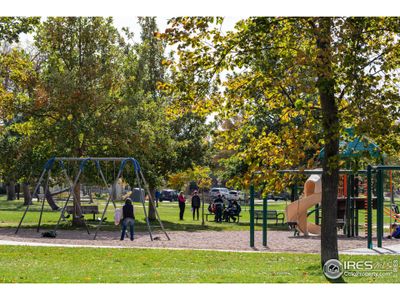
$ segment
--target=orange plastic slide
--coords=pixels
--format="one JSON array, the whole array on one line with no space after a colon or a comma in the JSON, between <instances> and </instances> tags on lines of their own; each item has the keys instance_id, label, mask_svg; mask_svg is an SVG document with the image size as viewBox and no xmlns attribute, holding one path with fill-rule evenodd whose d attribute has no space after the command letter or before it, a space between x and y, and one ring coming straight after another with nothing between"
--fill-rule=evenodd
<instances>
[{"instance_id":1,"label":"orange plastic slide","mask_svg":"<svg viewBox=\"0 0 400 300\"><path fill-rule=\"evenodd\" d=\"M287 206L286 211L286 217L288 222L297 222L297 226L300 231L306 236L310 234L320 235L321 231L320 226L313 223L307 222L307 215L308 209L320 203L321 201L322 184L320 175L311 175L305 183L304 188L304 195L298 200L293 202Z\"/></svg>"},{"instance_id":2,"label":"orange plastic slide","mask_svg":"<svg viewBox=\"0 0 400 300\"><path fill-rule=\"evenodd\" d=\"M393 210L389 208L384 207L386 208L384 208L384 213L388 216L389 216L398 222L400 221L400 214L398 214Z\"/></svg>"}]
</instances>

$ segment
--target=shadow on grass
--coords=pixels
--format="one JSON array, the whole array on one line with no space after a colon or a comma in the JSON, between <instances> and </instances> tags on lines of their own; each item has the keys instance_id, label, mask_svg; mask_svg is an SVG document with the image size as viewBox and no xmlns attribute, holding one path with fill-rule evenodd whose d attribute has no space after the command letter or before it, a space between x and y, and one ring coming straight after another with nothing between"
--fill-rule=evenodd
<instances>
[{"instance_id":1,"label":"shadow on grass","mask_svg":"<svg viewBox=\"0 0 400 300\"><path fill-rule=\"evenodd\" d=\"M182 223L179 221L174 222L166 220L162 222L166 231L185 231L189 232L204 231L230 231L230 227L225 226L229 223L216 223L213 221L204 223L205 225L198 224ZM112 220L107 219L101 223L101 230L106 231L119 231L122 227L119 225L115 225ZM73 226L71 221L69 220L60 223L58 228L64 230L80 230L84 229L84 226ZM144 232L148 231L145 219L135 219L135 231ZM96 229L100 223L99 220L86 219L86 223L90 230ZM268 224L268 230L287 231L287 227L283 225ZM244 223L234 223L234 226L240 227L244 230L249 230L249 222ZM56 225L55 223L46 223L41 225L41 229L54 229ZM151 221L150 224L152 230L161 230L160 224L156 221ZM38 224L34 224L30 224L22 225L23 228L36 228ZM261 225L254 228L257 230L261 230ZM7 227L12 228L15 226L4 226Z\"/></svg>"},{"instance_id":2,"label":"shadow on grass","mask_svg":"<svg viewBox=\"0 0 400 300\"><path fill-rule=\"evenodd\" d=\"M0 211L9 212L20 213L22 217L22 215L24 212L26 208L26 206L23 206L23 205L19 207L12 209L14 208L9 208L3 209L5 208L0 208ZM40 212L41 210L41 208L39 207L32 207L31 205L28 212ZM44 208L43 211L44 212L59 212L59 210L53 210L48 208Z\"/></svg>"}]
</instances>

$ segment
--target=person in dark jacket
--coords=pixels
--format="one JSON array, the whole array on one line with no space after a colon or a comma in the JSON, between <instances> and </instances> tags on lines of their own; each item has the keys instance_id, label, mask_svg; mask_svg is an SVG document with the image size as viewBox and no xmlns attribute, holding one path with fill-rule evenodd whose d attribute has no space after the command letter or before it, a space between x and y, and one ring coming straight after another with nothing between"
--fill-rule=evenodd
<instances>
[{"instance_id":1,"label":"person in dark jacket","mask_svg":"<svg viewBox=\"0 0 400 300\"><path fill-rule=\"evenodd\" d=\"M227 222L229 222L229 218L230 212L232 208L232 201L230 200L228 200L228 206L224 209L223 214L223 220Z\"/></svg>"},{"instance_id":2,"label":"person in dark jacket","mask_svg":"<svg viewBox=\"0 0 400 300\"><path fill-rule=\"evenodd\" d=\"M222 217L224 206L224 202L220 193L217 197L214 201L215 209L215 221L221 223L222 221Z\"/></svg>"},{"instance_id":3,"label":"person in dark jacket","mask_svg":"<svg viewBox=\"0 0 400 300\"><path fill-rule=\"evenodd\" d=\"M400 225L399 225L395 223L391 225L391 235L388 236L389 239L392 238L400 239Z\"/></svg>"},{"instance_id":4,"label":"person in dark jacket","mask_svg":"<svg viewBox=\"0 0 400 300\"><path fill-rule=\"evenodd\" d=\"M201 203L201 201L197 191L195 191L193 196L191 200L191 202L193 213L193 220L195 220L195 212L197 212L197 220L199 220L199 210Z\"/></svg>"},{"instance_id":5,"label":"person in dark jacket","mask_svg":"<svg viewBox=\"0 0 400 300\"><path fill-rule=\"evenodd\" d=\"M157 190L156 190L155 195L156 207L158 207L159 199L160 201L161 193Z\"/></svg>"},{"instance_id":6,"label":"person in dark jacket","mask_svg":"<svg viewBox=\"0 0 400 300\"><path fill-rule=\"evenodd\" d=\"M180 209L179 216L180 220L184 220L183 219L185 208L185 204L186 200L182 191L181 191L178 197L179 209Z\"/></svg>"},{"instance_id":7,"label":"person in dark jacket","mask_svg":"<svg viewBox=\"0 0 400 300\"><path fill-rule=\"evenodd\" d=\"M134 212L134 208L130 199L128 199L130 198L126 199L125 204L122 211L123 215L122 224L122 231L120 240L124 240L125 234L128 226L129 226L130 232L130 238L132 242L134 239L134 219L135 221Z\"/></svg>"},{"instance_id":8,"label":"person in dark jacket","mask_svg":"<svg viewBox=\"0 0 400 300\"><path fill-rule=\"evenodd\" d=\"M239 216L240 212L241 212L241 208L239 204L235 199L232 203L231 201L228 207L224 212L224 220L228 222L229 222L231 218L234 221L232 222L236 222L236 217Z\"/></svg>"}]
</instances>

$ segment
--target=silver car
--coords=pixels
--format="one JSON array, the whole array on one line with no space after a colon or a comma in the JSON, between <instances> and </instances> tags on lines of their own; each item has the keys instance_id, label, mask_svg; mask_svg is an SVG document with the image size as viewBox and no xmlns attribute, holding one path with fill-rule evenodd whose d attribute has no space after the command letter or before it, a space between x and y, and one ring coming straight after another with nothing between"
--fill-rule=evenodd
<instances>
[{"instance_id":1,"label":"silver car","mask_svg":"<svg viewBox=\"0 0 400 300\"><path fill-rule=\"evenodd\" d=\"M223 199L228 199L229 195L229 190L226 188L221 188L217 187L219 188L212 188L210 191L209 195L211 199L218 198L216 197L220 194L221 195Z\"/></svg>"},{"instance_id":2,"label":"silver car","mask_svg":"<svg viewBox=\"0 0 400 300\"><path fill-rule=\"evenodd\" d=\"M243 192L234 190L230 190L229 193L228 198L226 199L230 200L235 201L233 200L240 201L246 200L245 199L245 194Z\"/></svg>"}]
</instances>

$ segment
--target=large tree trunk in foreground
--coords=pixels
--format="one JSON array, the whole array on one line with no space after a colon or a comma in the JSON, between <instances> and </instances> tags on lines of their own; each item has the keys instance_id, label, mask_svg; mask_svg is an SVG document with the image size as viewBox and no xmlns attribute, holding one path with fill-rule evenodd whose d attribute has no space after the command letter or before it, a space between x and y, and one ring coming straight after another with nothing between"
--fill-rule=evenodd
<instances>
[{"instance_id":1,"label":"large tree trunk in foreground","mask_svg":"<svg viewBox=\"0 0 400 300\"><path fill-rule=\"evenodd\" d=\"M15 200L16 198L15 185L15 181L11 180L10 180L6 186L7 195L7 199L8 201Z\"/></svg>"},{"instance_id":2,"label":"large tree trunk in foreground","mask_svg":"<svg viewBox=\"0 0 400 300\"><path fill-rule=\"evenodd\" d=\"M24 205L26 206L32 204L32 196L29 187L29 183L27 182L23 182L22 186L24 199Z\"/></svg>"},{"instance_id":3,"label":"large tree trunk in foreground","mask_svg":"<svg viewBox=\"0 0 400 300\"><path fill-rule=\"evenodd\" d=\"M320 18L319 23L317 43L318 52L318 79L317 83L322 111L322 122L324 141L324 156L322 164L323 168L322 179L322 199L321 203L322 209L321 244L321 260L322 266L330 259L338 259L337 228L336 230L337 214L337 193L339 177L339 166L338 162L339 146L339 125L338 108L335 99L334 91L335 83L331 66L332 62L331 37L331 18Z\"/></svg>"}]
</instances>

